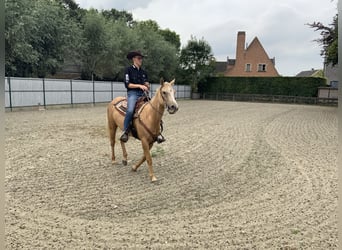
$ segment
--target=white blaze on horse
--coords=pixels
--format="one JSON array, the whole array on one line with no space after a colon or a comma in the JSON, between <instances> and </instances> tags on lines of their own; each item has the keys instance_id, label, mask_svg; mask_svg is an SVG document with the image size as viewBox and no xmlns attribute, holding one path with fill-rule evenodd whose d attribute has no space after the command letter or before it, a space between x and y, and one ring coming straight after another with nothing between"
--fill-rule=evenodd
<instances>
[{"instance_id":1,"label":"white blaze on horse","mask_svg":"<svg viewBox=\"0 0 342 250\"><path fill-rule=\"evenodd\" d=\"M133 172L137 170L146 159L150 177L152 182L156 181L157 179L154 174L152 164L152 159L150 151L157 137L160 133L160 128L161 120L166 106L168 113L173 114L177 112L178 108L178 105L175 99L174 87L173 89L175 79L170 82L166 82L162 79L160 80L161 85L157 90L155 96L141 107L137 117L132 120L137 133L137 137L141 142L143 150L143 156L132 168ZM124 119L124 115L114 106L126 98L125 97L117 97L108 104L107 109L107 116L111 149L112 155L112 163L115 164L115 149L114 151L116 131L118 127L123 131ZM123 164L127 166L127 152L124 143L120 141L123 153Z\"/></svg>"}]
</instances>

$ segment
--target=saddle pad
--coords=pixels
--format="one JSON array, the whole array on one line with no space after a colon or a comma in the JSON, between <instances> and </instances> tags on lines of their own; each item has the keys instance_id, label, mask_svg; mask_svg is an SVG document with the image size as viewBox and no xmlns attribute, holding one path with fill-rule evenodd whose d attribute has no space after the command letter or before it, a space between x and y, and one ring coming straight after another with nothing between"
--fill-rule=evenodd
<instances>
[{"instance_id":1,"label":"saddle pad","mask_svg":"<svg viewBox=\"0 0 342 250\"><path fill-rule=\"evenodd\" d=\"M127 110L127 99L124 99L114 104L114 106L121 114L125 115Z\"/></svg>"}]
</instances>

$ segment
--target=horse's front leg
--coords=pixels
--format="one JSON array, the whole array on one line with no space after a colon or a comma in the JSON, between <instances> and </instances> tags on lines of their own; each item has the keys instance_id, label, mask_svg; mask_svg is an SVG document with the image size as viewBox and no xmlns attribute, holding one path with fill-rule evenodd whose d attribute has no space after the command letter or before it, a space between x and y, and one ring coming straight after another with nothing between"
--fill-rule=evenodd
<instances>
[{"instance_id":1,"label":"horse's front leg","mask_svg":"<svg viewBox=\"0 0 342 250\"><path fill-rule=\"evenodd\" d=\"M139 161L139 162L136 163L132 168L133 171L137 171L138 168L145 162L146 158L145 153L143 156ZM153 144L149 144L149 150L151 149Z\"/></svg>"},{"instance_id":2,"label":"horse's front leg","mask_svg":"<svg viewBox=\"0 0 342 250\"><path fill-rule=\"evenodd\" d=\"M154 174L152 164L152 158L150 152L150 150L153 144L151 144L146 140L142 140L142 145L144 153L144 158L145 156L148 166L149 174L152 182L158 181Z\"/></svg>"}]
</instances>

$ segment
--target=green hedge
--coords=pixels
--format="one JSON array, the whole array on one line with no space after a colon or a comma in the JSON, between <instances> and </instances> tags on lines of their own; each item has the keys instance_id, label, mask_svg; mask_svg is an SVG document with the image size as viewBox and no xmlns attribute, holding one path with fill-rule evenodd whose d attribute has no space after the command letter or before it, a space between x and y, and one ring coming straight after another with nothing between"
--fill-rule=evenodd
<instances>
[{"instance_id":1,"label":"green hedge","mask_svg":"<svg viewBox=\"0 0 342 250\"><path fill-rule=\"evenodd\" d=\"M205 83L200 83L197 90L201 93L214 93L218 92L223 93L246 94L282 95L293 96L316 97L318 93L318 87L326 86L326 78L310 77L213 77L208 79Z\"/></svg>"}]
</instances>

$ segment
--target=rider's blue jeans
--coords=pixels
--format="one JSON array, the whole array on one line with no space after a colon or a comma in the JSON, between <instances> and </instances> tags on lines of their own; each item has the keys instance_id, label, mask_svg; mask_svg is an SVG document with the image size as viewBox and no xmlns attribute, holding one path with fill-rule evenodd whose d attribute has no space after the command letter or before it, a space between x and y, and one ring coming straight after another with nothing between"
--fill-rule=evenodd
<instances>
[{"instance_id":1,"label":"rider's blue jeans","mask_svg":"<svg viewBox=\"0 0 342 250\"><path fill-rule=\"evenodd\" d=\"M135 90L135 89L133 90L129 90L127 93L127 109L124 121L124 131L127 131L133 118L135 107L137 100L145 93L139 89Z\"/></svg>"}]
</instances>

